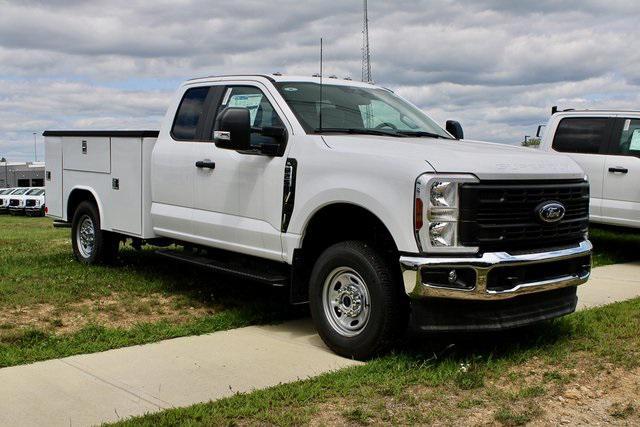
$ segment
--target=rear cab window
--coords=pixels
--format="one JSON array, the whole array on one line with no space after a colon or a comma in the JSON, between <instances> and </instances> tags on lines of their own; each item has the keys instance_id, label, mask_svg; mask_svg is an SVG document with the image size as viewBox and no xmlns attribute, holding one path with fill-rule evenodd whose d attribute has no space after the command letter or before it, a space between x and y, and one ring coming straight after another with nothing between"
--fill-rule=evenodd
<instances>
[{"instance_id":1,"label":"rear cab window","mask_svg":"<svg viewBox=\"0 0 640 427\"><path fill-rule=\"evenodd\" d=\"M553 141L552 146L555 151L569 153L599 154L606 145L609 134L610 124L610 119L606 117L570 117L561 119L557 127Z\"/></svg>"},{"instance_id":2,"label":"rear cab window","mask_svg":"<svg viewBox=\"0 0 640 427\"><path fill-rule=\"evenodd\" d=\"M205 87L197 87L188 89L185 93L176 112L171 132L173 139L180 141L195 141L196 139L198 126L204 117L205 101L211 87L207 86Z\"/></svg>"}]
</instances>

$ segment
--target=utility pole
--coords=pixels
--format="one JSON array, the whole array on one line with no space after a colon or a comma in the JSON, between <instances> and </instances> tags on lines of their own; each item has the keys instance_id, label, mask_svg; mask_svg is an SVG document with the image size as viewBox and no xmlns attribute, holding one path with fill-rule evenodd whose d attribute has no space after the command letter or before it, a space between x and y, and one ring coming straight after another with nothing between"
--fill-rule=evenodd
<instances>
[{"instance_id":1,"label":"utility pole","mask_svg":"<svg viewBox=\"0 0 640 427\"><path fill-rule=\"evenodd\" d=\"M34 162L37 162L37 153L36 136L36 132L33 132L34 142Z\"/></svg>"},{"instance_id":2,"label":"utility pole","mask_svg":"<svg viewBox=\"0 0 640 427\"><path fill-rule=\"evenodd\" d=\"M362 49L362 76L361 80L364 82L371 82L372 80L371 68L370 59L369 36L368 31L368 7L367 0L363 0L363 28L362 32L363 36Z\"/></svg>"}]
</instances>

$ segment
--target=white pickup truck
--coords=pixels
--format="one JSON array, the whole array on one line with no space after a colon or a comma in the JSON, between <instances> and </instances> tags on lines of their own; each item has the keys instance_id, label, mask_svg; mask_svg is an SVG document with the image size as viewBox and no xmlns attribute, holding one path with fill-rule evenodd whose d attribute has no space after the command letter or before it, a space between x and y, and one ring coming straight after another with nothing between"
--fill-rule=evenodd
<instances>
[{"instance_id":1,"label":"white pickup truck","mask_svg":"<svg viewBox=\"0 0 640 427\"><path fill-rule=\"evenodd\" d=\"M610 225L640 228L640 111L584 110L571 110L559 111L554 107L551 118L545 127L540 146L542 150L567 154L581 166L588 176L591 188L590 218L592 222ZM539 137L542 126L538 130Z\"/></svg>"},{"instance_id":2,"label":"white pickup truck","mask_svg":"<svg viewBox=\"0 0 640 427\"><path fill-rule=\"evenodd\" d=\"M115 258L120 242L131 238L134 246L178 244L190 250L158 250L159 254L218 272L289 288L292 303L309 303L314 323L324 342L337 354L364 359L384 350L410 326L421 331L494 330L516 327L572 313L577 305L576 288L590 276L592 246L587 239L589 188L582 169L568 157L495 144L462 141L462 127L451 120L444 130L412 104L387 89L365 83L327 78L272 75L202 77L183 83L173 99L159 131L46 131L46 203L49 218L71 223L74 255L82 263L107 262Z\"/></svg>"}]
</instances>

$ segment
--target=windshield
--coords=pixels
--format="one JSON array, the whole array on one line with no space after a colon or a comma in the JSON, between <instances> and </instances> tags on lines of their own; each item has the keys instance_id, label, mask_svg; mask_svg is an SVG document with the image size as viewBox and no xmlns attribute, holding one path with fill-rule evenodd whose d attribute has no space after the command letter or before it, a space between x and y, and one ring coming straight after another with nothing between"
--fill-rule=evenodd
<instances>
[{"instance_id":1,"label":"windshield","mask_svg":"<svg viewBox=\"0 0 640 427\"><path fill-rule=\"evenodd\" d=\"M44 190L42 189L32 189L27 192L26 195L29 195L38 196L44 193Z\"/></svg>"},{"instance_id":2,"label":"windshield","mask_svg":"<svg viewBox=\"0 0 640 427\"><path fill-rule=\"evenodd\" d=\"M421 111L389 91L381 88L348 86L323 84L322 91L322 120L320 124L320 87L319 83L301 82L281 82L276 84L283 97L305 129L309 133L339 132L354 133L366 133L397 136L426 136L451 139L451 136Z\"/></svg>"},{"instance_id":3,"label":"windshield","mask_svg":"<svg viewBox=\"0 0 640 427\"><path fill-rule=\"evenodd\" d=\"M6 194L11 190L7 189L0 189L0 195L4 195Z\"/></svg>"},{"instance_id":4,"label":"windshield","mask_svg":"<svg viewBox=\"0 0 640 427\"><path fill-rule=\"evenodd\" d=\"M19 189L12 193L12 195L21 195L25 193L29 189Z\"/></svg>"}]
</instances>

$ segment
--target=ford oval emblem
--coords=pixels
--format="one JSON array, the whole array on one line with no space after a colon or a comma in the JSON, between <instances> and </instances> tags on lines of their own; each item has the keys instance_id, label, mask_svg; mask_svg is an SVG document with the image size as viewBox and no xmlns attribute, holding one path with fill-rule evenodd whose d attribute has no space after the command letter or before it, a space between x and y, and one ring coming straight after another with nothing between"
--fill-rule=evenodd
<instances>
[{"instance_id":1,"label":"ford oval emblem","mask_svg":"<svg viewBox=\"0 0 640 427\"><path fill-rule=\"evenodd\" d=\"M540 220L545 223L554 223L562 220L566 213L566 209L564 205L558 202L544 202L535 209Z\"/></svg>"}]
</instances>

